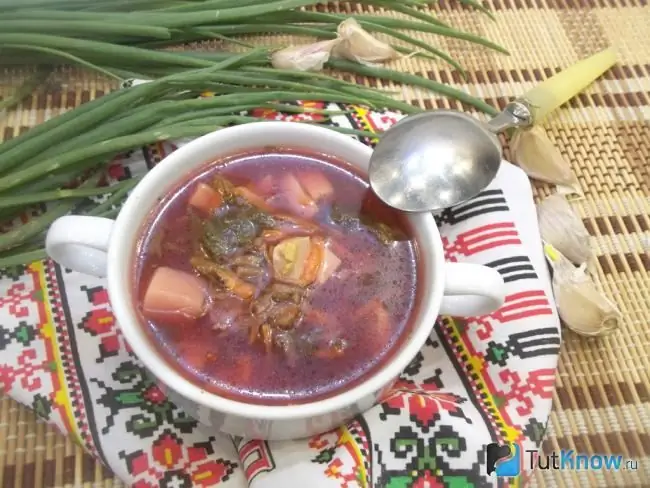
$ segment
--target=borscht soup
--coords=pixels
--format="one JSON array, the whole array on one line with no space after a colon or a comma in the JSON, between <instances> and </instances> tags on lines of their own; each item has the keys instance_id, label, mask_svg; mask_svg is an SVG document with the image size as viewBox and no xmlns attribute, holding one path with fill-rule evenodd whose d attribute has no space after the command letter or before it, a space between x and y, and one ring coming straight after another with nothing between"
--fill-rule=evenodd
<instances>
[{"instance_id":1,"label":"borscht soup","mask_svg":"<svg viewBox=\"0 0 650 488\"><path fill-rule=\"evenodd\" d=\"M159 353L173 368L198 387L233 400L270 405L300 404L337 394L365 379L386 361L408 333L413 310L417 305L417 248L403 215L384 204L373 194L364 178L350 164L322 155L280 148L263 148L206 164L166 195L152 211L141 232L135 256L133 297L142 324Z\"/></svg>"}]
</instances>

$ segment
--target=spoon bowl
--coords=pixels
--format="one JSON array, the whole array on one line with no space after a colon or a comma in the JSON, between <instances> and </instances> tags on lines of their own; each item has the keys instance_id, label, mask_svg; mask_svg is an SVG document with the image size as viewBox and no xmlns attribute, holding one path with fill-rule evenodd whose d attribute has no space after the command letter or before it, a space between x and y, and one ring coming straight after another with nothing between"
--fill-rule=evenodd
<instances>
[{"instance_id":1,"label":"spoon bowl","mask_svg":"<svg viewBox=\"0 0 650 488\"><path fill-rule=\"evenodd\" d=\"M408 212L441 209L472 198L491 182L499 169L502 153L500 145L495 135L489 132L480 121L456 111L439 110L419 114L405 118L384 134L374 151L370 161L369 177L371 186L379 198L392 207Z\"/></svg>"},{"instance_id":2,"label":"spoon bowl","mask_svg":"<svg viewBox=\"0 0 650 488\"><path fill-rule=\"evenodd\" d=\"M520 102L513 102L502 112L486 124L464 113L451 110L439 110L421 113L404 118L384 133L372 154L369 166L369 183L376 195L388 205L406 212L429 212L443 209L471 199L488 186L497 174L502 157L502 149L496 133L511 127L522 127L530 124L531 118L527 107Z\"/></svg>"}]
</instances>

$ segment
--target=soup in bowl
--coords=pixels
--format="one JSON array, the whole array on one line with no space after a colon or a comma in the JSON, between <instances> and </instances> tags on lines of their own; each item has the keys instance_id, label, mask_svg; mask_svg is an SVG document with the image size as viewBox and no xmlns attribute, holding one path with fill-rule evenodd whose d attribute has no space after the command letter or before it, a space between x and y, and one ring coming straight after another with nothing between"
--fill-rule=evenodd
<instances>
[{"instance_id":1,"label":"soup in bowl","mask_svg":"<svg viewBox=\"0 0 650 488\"><path fill-rule=\"evenodd\" d=\"M171 192L151 213L136 250L133 294L134 306L159 353L187 379L211 392L237 400L275 405L304 403L328 396L351 386L383 362L407 327L418 301L416 245L401 214L385 205L370 191L361 174L345 162L317 154L283 148L269 147L208 163Z\"/></svg>"},{"instance_id":2,"label":"soup in bowl","mask_svg":"<svg viewBox=\"0 0 650 488\"><path fill-rule=\"evenodd\" d=\"M221 130L190 142L161 162L135 187L116 220L67 215L53 223L45 243L51 257L68 268L107 277L112 308L129 346L172 398L197 419L230 434L269 439L284 439L308 436L328 430L377 402L426 341L438 314L467 315L486 313L498 308L504 299L504 284L496 270L472 264L445 263L440 237L431 214L406 214L386 206L369 189L366 171L371 150L357 141L324 128L284 122L261 122Z\"/></svg>"}]
</instances>

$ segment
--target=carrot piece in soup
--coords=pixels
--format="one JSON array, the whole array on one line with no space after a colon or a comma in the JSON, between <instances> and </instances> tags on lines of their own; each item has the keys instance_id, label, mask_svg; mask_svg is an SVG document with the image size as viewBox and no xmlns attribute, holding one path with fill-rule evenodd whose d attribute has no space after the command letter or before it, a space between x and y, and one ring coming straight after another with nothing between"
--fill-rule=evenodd
<instances>
[{"instance_id":1,"label":"carrot piece in soup","mask_svg":"<svg viewBox=\"0 0 650 488\"><path fill-rule=\"evenodd\" d=\"M189 200L189 205L206 214L210 214L214 210L223 204L223 199L221 195L211 187L204 183L199 183L196 187Z\"/></svg>"},{"instance_id":2,"label":"carrot piece in soup","mask_svg":"<svg viewBox=\"0 0 650 488\"><path fill-rule=\"evenodd\" d=\"M255 321L250 324L248 334L249 344L251 344L255 343L258 338L260 331L260 324Z\"/></svg>"},{"instance_id":3,"label":"carrot piece in soup","mask_svg":"<svg viewBox=\"0 0 650 488\"><path fill-rule=\"evenodd\" d=\"M298 178L301 185L307 194L315 201L327 199L334 195L334 189L328 178L320 172L312 171L312 172L299 173Z\"/></svg>"},{"instance_id":4,"label":"carrot piece in soup","mask_svg":"<svg viewBox=\"0 0 650 488\"><path fill-rule=\"evenodd\" d=\"M155 270L145 293L143 303L143 311L145 315L173 319L196 319L206 314L206 288L202 280L192 274L166 267L160 267Z\"/></svg>"},{"instance_id":5,"label":"carrot piece in soup","mask_svg":"<svg viewBox=\"0 0 650 488\"><path fill-rule=\"evenodd\" d=\"M245 281L240 278L234 273L221 267L218 271L218 275L226 289L243 299L249 299L255 294L255 288L252 284Z\"/></svg>"},{"instance_id":6,"label":"carrot piece in soup","mask_svg":"<svg viewBox=\"0 0 650 488\"><path fill-rule=\"evenodd\" d=\"M261 325L260 331L265 349L266 353L270 353L272 348L273 340L271 327L267 323Z\"/></svg>"},{"instance_id":7,"label":"carrot piece in soup","mask_svg":"<svg viewBox=\"0 0 650 488\"><path fill-rule=\"evenodd\" d=\"M301 236L285 239L273 248L273 265L276 277L282 280L293 282L305 286L309 285L320 279L322 283L333 273L340 263L337 257L326 248L322 238ZM327 256L328 262L324 263Z\"/></svg>"},{"instance_id":8,"label":"carrot piece in soup","mask_svg":"<svg viewBox=\"0 0 650 488\"><path fill-rule=\"evenodd\" d=\"M273 209L267 204L265 200L250 189L246 187L240 186L235 188L235 193L246 200L252 205L257 208L264 211L269 212Z\"/></svg>"},{"instance_id":9,"label":"carrot piece in soup","mask_svg":"<svg viewBox=\"0 0 650 488\"><path fill-rule=\"evenodd\" d=\"M233 293L243 299L249 299L255 294L255 287L250 283L242 279L235 273L217 264L210 260L200 256L195 256L190 259L190 263L196 272L211 281L215 281L221 285L228 291Z\"/></svg>"},{"instance_id":10,"label":"carrot piece in soup","mask_svg":"<svg viewBox=\"0 0 650 488\"><path fill-rule=\"evenodd\" d=\"M322 359L335 359L343 355L343 351L342 351L329 347L321 349L318 349L313 352L313 356Z\"/></svg>"},{"instance_id":11,"label":"carrot piece in soup","mask_svg":"<svg viewBox=\"0 0 650 488\"><path fill-rule=\"evenodd\" d=\"M274 229L267 229L262 232L261 237L264 243L269 244L276 244L283 239L287 237L286 233L280 230Z\"/></svg>"},{"instance_id":12,"label":"carrot piece in soup","mask_svg":"<svg viewBox=\"0 0 650 488\"><path fill-rule=\"evenodd\" d=\"M301 277L301 282L305 284L312 284L317 278L323 259L325 249L322 239L316 238L311 238L311 248L303 269Z\"/></svg>"}]
</instances>

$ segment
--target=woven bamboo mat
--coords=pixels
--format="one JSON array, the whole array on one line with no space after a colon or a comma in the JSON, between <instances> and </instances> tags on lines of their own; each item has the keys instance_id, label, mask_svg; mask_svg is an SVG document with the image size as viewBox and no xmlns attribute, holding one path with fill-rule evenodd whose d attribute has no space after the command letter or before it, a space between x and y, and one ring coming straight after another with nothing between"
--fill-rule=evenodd
<instances>
[{"instance_id":1,"label":"woven bamboo mat","mask_svg":"<svg viewBox=\"0 0 650 488\"><path fill-rule=\"evenodd\" d=\"M650 241L650 20L650 11L645 0L491 0L497 20L443 2L433 10L451 24L485 36L511 50L509 57L461 42L423 34L414 36L450 52L468 71L469 81L463 82L442 63L412 58L395 63L401 70L456 84L498 106L556 71L607 46L615 46L620 64L586 92L547 121L546 127L579 176L587 198L574 204L591 234L598 259L594 268L600 286L618 304L625 317L621 330L608 338L587 340L565 331L553 408L544 446L546 452L568 449L587 454L619 454L638 461L638 469L618 472L538 471L532 485L542 487L594 487L599 486L650 487ZM123 484L68 439L63 438L51 428L35 421L35 415L4 396L0 401L0 486L9 488L50 487L117 487ZM39 93L0 121L0 137L7 137L61 111L110 90L111 85L89 75L80 76L71 71L62 71ZM429 107L465 108L420 90L399 87L402 97ZM8 96L20 76L0 72L0 96ZM538 184L535 191L538 198L550 192L551 188Z\"/></svg>"}]
</instances>

